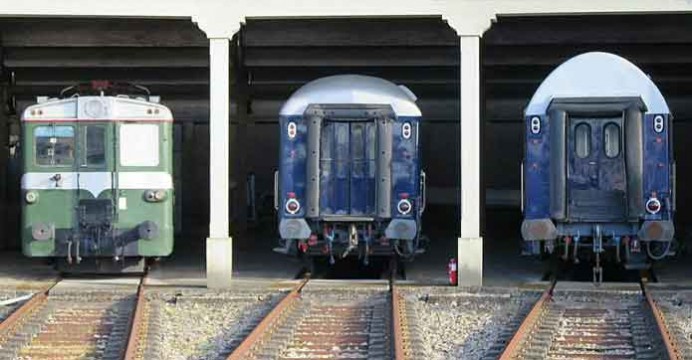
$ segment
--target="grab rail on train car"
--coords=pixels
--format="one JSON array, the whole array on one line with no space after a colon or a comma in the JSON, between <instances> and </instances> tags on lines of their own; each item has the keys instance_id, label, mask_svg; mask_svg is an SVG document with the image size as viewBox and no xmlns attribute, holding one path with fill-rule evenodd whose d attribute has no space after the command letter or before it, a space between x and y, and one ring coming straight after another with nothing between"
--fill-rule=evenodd
<instances>
[{"instance_id":1,"label":"grab rail on train car","mask_svg":"<svg viewBox=\"0 0 692 360\"><path fill-rule=\"evenodd\" d=\"M422 170L421 169L420 180L420 188L422 200L421 199L422 204L420 206L420 213L421 215L424 211L426 207L427 201L427 178L426 173Z\"/></svg>"},{"instance_id":2,"label":"grab rail on train car","mask_svg":"<svg viewBox=\"0 0 692 360\"><path fill-rule=\"evenodd\" d=\"M524 213L524 164L523 160L520 164L520 209L521 213Z\"/></svg>"},{"instance_id":3,"label":"grab rail on train car","mask_svg":"<svg viewBox=\"0 0 692 360\"><path fill-rule=\"evenodd\" d=\"M278 211L279 207L279 199L278 188L279 172L277 169L274 173L274 195L273 199L274 203L274 209Z\"/></svg>"}]
</instances>

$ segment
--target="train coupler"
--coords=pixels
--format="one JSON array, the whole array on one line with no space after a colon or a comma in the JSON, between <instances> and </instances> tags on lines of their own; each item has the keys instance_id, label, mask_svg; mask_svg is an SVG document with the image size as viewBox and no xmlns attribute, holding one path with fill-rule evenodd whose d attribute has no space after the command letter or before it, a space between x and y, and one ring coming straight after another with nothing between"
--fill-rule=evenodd
<instances>
[{"instance_id":1,"label":"train coupler","mask_svg":"<svg viewBox=\"0 0 692 360\"><path fill-rule=\"evenodd\" d=\"M603 269L601 266L600 262L600 258L601 252L595 252L596 258L596 262L594 267L593 268L593 282L595 286L600 286L603 280Z\"/></svg>"},{"instance_id":2,"label":"train coupler","mask_svg":"<svg viewBox=\"0 0 692 360\"><path fill-rule=\"evenodd\" d=\"M333 242L335 235L335 231L332 227L331 232L327 225L325 225L323 233L323 235L327 243L327 251L329 255L329 262L330 266L335 264L335 260L333 254Z\"/></svg>"},{"instance_id":3,"label":"train coupler","mask_svg":"<svg viewBox=\"0 0 692 360\"><path fill-rule=\"evenodd\" d=\"M349 227L349 242L347 247L341 256L342 258L346 258L349 253L358 246L358 232L355 224L351 224Z\"/></svg>"}]
</instances>

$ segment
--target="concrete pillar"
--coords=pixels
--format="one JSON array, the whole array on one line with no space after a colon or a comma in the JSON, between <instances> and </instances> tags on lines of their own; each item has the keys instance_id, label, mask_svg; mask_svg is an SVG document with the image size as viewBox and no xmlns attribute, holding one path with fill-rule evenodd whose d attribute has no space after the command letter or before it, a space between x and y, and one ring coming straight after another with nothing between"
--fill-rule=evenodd
<instances>
[{"instance_id":1,"label":"concrete pillar","mask_svg":"<svg viewBox=\"0 0 692 360\"><path fill-rule=\"evenodd\" d=\"M230 43L227 37L221 38L210 38L209 50L210 54L210 126L209 130L210 140L210 225L206 246L206 262L207 284L208 288L227 288L231 287L232 269L232 240L229 233L229 164L230 152L229 129L230 96L229 77L230 62L229 53Z\"/></svg>"},{"instance_id":2,"label":"concrete pillar","mask_svg":"<svg viewBox=\"0 0 692 360\"><path fill-rule=\"evenodd\" d=\"M461 189L461 229L458 241L458 270L460 286L482 286L483 258L483 240L480 234L480 199L481 195L480 180L480 142L481 138L480 125L480 36L467 36L461 35L460 40L461 61L460 68L461 81L460 85L461 107L460 125L461 137L460 185Z\"/></svg>"}]
</instances>

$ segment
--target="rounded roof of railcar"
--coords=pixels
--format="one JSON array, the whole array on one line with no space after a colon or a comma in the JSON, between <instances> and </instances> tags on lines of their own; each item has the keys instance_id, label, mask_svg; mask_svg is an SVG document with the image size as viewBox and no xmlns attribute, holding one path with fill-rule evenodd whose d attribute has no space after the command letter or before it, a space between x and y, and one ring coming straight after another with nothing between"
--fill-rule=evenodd
<instances>
[{"instance_id":1,"label":"rounded roof of railcar","mask_svg":"<svg viewBox=\"0 0 692 360\"><path fill-rule=\"evenodd\" d=\"M649 77L636 66L624 58L613 54L601 52L590 52L573 57L563 63L550 73L537 90L525 110L525 116L544 114L551 102L555 98L604 97L640 97L646 106L648 113L662 113L666 114L670 112L664 97Z\"/></svg>"},{"instance_id":2,"label":"rounded roof of railcar","mask_svg":"<svg viewBox=\"0 0 692 360\"><path fill-rule=\"evenodd\" d=\"M391 105L397 116L421 116L421 112L416 103L415 95L406 88L380 78L360 75L337 75L322 78L309 82L293 93L280 110L281 116L303 115L307 107L312 104L364 104Z\"/></svg>"}]
</instances>

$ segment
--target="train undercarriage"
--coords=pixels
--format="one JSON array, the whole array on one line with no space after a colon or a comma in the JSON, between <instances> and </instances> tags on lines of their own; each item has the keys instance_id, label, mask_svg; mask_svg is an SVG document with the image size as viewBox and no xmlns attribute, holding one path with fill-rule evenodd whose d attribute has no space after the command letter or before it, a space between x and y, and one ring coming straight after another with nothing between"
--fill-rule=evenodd
<instances>
[{"instance_id":1,"label":"train undercarriage","mask_svg":"<svg viewBox=\"0 0 692 360\"><path fill-rule=\"evenodd\" d=\"M539 255L543 258L555 258L564 263L578 265L584 263L592 264L593 283L602 283L604 274L604 264L614 264L622 269L638 271L650 269L653 263L670 256L675 256L676 246L675 240L669 241L641 241L635 237L625 236L621 237L597 235L598 236L563 236L555 240L539 241L527 241L524 250L524 254Z\"/></svg>"},{"instance_id":2,"label":"train undercarriage","mask_svg":"<svg viewBox=\"0 0 692 360\"><path fill-rule=\"evenodd\" d=\"M427 239L419 234L412 240L398 239L391 239L386 236L383 225L378 223L323 223L320 232L316 231L317 225L307 239L280 239L278 247L274 248L275 252L296 256L312 258L326 258L331 266L338 260L356 256L365 266L369 265L371 257L390 257L395 256L404 260L412 260L416 255L424 253L427 243Z\"/></svg>"}]
</instances>

